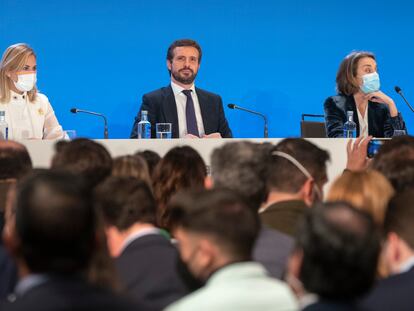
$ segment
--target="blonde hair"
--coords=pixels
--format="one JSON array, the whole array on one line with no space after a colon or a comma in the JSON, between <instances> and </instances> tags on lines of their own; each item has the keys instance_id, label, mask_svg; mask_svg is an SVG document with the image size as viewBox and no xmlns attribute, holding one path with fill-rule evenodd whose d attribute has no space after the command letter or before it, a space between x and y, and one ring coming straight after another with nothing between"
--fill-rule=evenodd
<instances>
[{"instance_id":1,"label":"blonde hair","mask_svg":"<svg viewBox=\"0 0 414 311\"><path fill-rule=\"evenodd\" d=\"M125 156L116 157L113 161L112 171L111 175L119 177L133 177L145 182L152 190L152 182L150 176L148 167L146 162L141 156L137 155L127 155Z\"/></svg>"},{"instance_id":2,"label":"blonde hair","mask_svg":"<svg viewBox=\"0 0 414 311\"><path fill-rule=\"evenodd\" d=\"M8 103L10 100L10 94L11 86L13 82L12 79L7 76L6 73L12 71L17 71L22 70L26 63L29 56L32 55L36 58L35 52L31 47L24 43L19 43L10 46L7 48L2 57L0 64L0 103ZM37 93L37 89L35 85L31 91L27 92L28 97L30 102L32 102L36 99Z\"/></svg>"},{"instance_id":3,"label":"blonde hair","mask_svg":"<svg viewBox=\"0 0 414 311\"><path fill-rule=\"evenodd\" d=\"M338 201L345 201L353 205L354 207L367 212L372 216L377 225L382 226L387 205L394 193L394 189L388 180L380 173L371 169L370 171L358 172L353 172L347 171L334 181L325 200L329 202Z\"/></svg>"}]
</instances>

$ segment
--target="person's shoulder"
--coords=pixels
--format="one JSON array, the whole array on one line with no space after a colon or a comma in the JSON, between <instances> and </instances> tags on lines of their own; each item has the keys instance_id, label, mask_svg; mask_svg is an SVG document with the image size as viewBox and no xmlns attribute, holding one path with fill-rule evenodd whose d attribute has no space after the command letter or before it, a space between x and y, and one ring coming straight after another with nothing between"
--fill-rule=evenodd
<instances>
[{"instance_id":1,"label":"person's shoulder","mask_svg":"<svg viewBox=\"0 0 414 311\"><path fill-rule=\"evenodd\" d=\"M193 310L198 306L204 306L205 308L205 303L211 302L214 301L214 297L210 296L207 291L205 287L204 287L197 290L177 301L168 306L165 310L166 311L180 311Z\"/></svg>"},{"instance_id":2,"label":"person's shoulder","mask_svg":"<svg viewBox=\"0 0 414 311\"><path fill-rule=\"evenodd\" d=\"M198 95L201 94L205 96L211 97L214 98L221 98L220 95L217 94L200 88L196 87L196 91Z\"/></svg>"},{"instance_id":3,"label":"person's shoulder","mask_svg":"<svg viewBox=\"0 0 414 311\"><path fill-rule=\"evenodd\" d=\"M41 93L38 92L36 95L36 96L35 100L42 103L48 103L49 101L49 99L45 94Z\"/></svg>"},{"instance_id":4,"label":"person's shoulder","mask_svg":"<svg viewBox=\"0 0 414 311\"><path fill-rule=\"evenodd\" d=\"M326 109L333 108L333 107L342 108L340 109L345 108L345 107L347 103L350 99L350 96L343 95L341 94L336 94L338 95L331 96L326 99L324 105Z\"/></svg>"},{"instance_id":5,"label":"person's shoulder","mask_svg":"<svg viewBox=\"0 0 414 311\"><path fill-rule=\"evenodd\" d=\"M144 94L143 97L150 98L158 97L166 94L170 92L172 92L171 86L169 84L168 86L162 87L151 91Z\"/></svg>"}]
</instances>

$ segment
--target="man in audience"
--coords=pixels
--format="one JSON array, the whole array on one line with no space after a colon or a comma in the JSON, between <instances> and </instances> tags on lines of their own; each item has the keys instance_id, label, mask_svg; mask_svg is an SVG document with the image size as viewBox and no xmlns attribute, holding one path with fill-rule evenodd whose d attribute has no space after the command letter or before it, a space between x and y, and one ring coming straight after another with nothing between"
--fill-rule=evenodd
<instances>
[{"instance_id":1,"label":"man in audience","mask_svg":"<svg viewBox=\"0 0 414 311\"><path fill-rule=\"evenodd\" d=\"M386 213L384 225L385 241L382 252L385 264L390 275L387 279L380 280L373 290L364 300L362 304L366 309L378 311L387 310L396 310L400 311L413 310L414 302L414 225L414 189L408 189L402 193L398 194L391 200Z\"/></svg>"},{"instance_id":2,"label":"man in audience","mask_svg":"<svg viewBox=\"0 0 414 311\"><path fill-rule=\"evenodd\" d=\"M20 279L15 291L15 301L4 305L0 310L136 310L145 310L117 296L108 290L90 285L85 279L85 274L93 253L96 249L97 219L92 203L90 188L80 181L79 177L60 172L42 171L27 178L18 186L16 202L7 205L6 222L4 233L5 242L11 253L15 256L18 266Z\"/></svg>"},{"instance_id":3,"label":"man in audience","mask_svg":"<svg viewBox=\"0 0 414 311\"><path fill-rule=\"evenodd\" d=\"M308 210L305 214L299 227L296 249L293 253L289 263L288 281L299 295L306 311L319 310L359 310L356 306L357 299L368 292L375 281L380 244L380 239L374 223L369 215L352 207L346 203L329 203ZM314 294L307 296L302 293Z\"/></svg>"},{"instance_id":4,"label":"man in audience","mask_svg":"<svg viewBox=\"0 0 414 311\"><path fill-rule=\"evenodd\" d=\"M58 144L56 149L56 153L53 158L51 166L52 168L62 170L81 175L88 183L92 187L96 186L96 185L110 175L112 168L112 159L108 151L100 144L88 139L80 138L71 141Z\"/></svg>"},{"instance_id":5,"label":"man in audience","mask_svg":"<svg viewBox=\"0 0 414 311\"><path fill-rule=\"evenodd\" d=\"M178 252L166 237L162 235L159 229L155 227L156 207L152 193L147 184L134 178L111 177L97 187L95 194L95 201L98 209L103 215L106 230L109 249L112 256L116 258L116 267L118 271L122 287L131 297L140 301L144 300L159 309L163 308L187 294L187 290L177 272L177 266Z\"/></svg>"},{"instance_id":6,"label":"man in audience","mask_svg":"<svg viewBox=\"0 0 414 311\"><path fill-rule=\"evenodd\" d=\"M266 181L266 164L269 160L269 153L267 150L272 145L261 145L249 142L232 142L214 150L211 159L211 167L212 173L211 178L207 182L207 187L224 188L232 190L242 195L247 202L258 217L258 211L260 207L265 201L267 196ZM294 240L289 236L278 231L269 228L262 225L253 250L253 259L265 266L271 276L281 279L284 273L288 257L293 248Z\"/></svg>"},{"instance_id":7,"label":"man in audience","mask_svg":"<svg viewBox=\"0 0 414 311\"><path fill-rule=\"evenodd\" d=\"M271 152L271 159L268 166L268 185L269 193L265 208L261 209L261 215L262 222L272 228L293 236L295 235L298 223L303 216L304 212L316 202L323 199L323 194L322 190L324 185L327 181L327 175L326 164L330 157L327 151L321 149L307 140L291 138L282 140Z\"/></svg>"},{"instance_id":8,"label":"man in audience","mask_svg":"<svg viewBox=\"0 0 414 311\"><path fill-rule=\"evenodd\" d=\"M178 241L182 259L187 265L194 276L207 281L205 286L167 308L168 311L200 310L296 310L296 303L290 290L283 282L269 277L262 265L251 261L251 252L258 233L260 224L255 213L243 200L238 194L223 190L214 189L209 191L195 192L175 198L171 203L171 216L175 225L173 232Z\"/></svg>"}]
</instances>

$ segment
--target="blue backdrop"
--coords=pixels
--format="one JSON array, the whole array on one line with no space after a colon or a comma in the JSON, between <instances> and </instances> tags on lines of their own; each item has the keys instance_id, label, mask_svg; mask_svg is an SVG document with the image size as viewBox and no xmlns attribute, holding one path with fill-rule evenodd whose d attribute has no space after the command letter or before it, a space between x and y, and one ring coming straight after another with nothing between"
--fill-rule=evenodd
<instances>
[{"instance_id":1,"label":"blue backdrop","mask_svg":"<svg viewBox=\"0 0 414 311\"><path fill-rule=\"evenodd\" d=\"M109 116L109 138L125 138L129 135L134 116L139 108L142 94L168 84L169 78L165 63L166 49L174 39L188 37L195 39L202 45L204 55L196 85L221 95L225 104L234 103L266 113L269 118L269 133L271 137L298 136L300 113L323 113L323 103L325 98L335 93L335 77L339 61L353 49L365 49L376 53L383 91L393 97L409 128L413 131L414 117L392 88L397 84L402 87L407 97L414 101L414 90L412 74L414 67L414 44L412 37L414 26L414 4L409 1L370 1L350 0L346 1L296 0L279 1L251 0L169 1L165 0L72 0L68 1L38 0L0 0L0 50L4 51L9 45L19 42L29 43L38 54L38 88L49 97L59 120L65 129L77 129L78 135L94 138L103 138L102 121L87 115L73 115L68 110L73 107L99 111ZM225 111L235 137L261 137L263 125L260 119L226 107Z\"/></svg>"}]
</instances>

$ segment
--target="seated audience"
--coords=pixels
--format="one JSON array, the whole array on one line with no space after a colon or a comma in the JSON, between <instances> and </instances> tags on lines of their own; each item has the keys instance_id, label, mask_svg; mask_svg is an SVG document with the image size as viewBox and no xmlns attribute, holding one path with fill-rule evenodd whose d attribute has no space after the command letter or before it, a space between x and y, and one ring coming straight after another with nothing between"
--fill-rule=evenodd
<instances>
[{"instance_id":1,"label":"seated audience","mask_svg":"<svg viewBox=\"0 0 414 311\"><path fill-rule=\"evenodd\" d=\"M269 153L267 149L271 146L264 146L250 142L242 142L228 143L214 150L211 159L211 166L212 174L207 183L209 187L221 189L228 189L238 193L250 206L258 218L258 211L261 206L266 200L267 194L266 179L267 167L266 165L269 160ZM288 258L290 253L293 248L294 240L290 236L262 225L253 249L253 259L258 262L264 265L271 276L281 279L284 274Z\"/></svg>"},{"instance_id":2,"label":"seated audience","mask_svg":"<svg viewBox=\"0 0 414 311\"><path fill-rule=\"evenodd\" d=\"M8 203L6 213L5 242L10 252L15 256L18 266L20 279L15 291L15 300L2 306L1 310L115 310L149 310L117 296L109 290L91 285L86 279L86 274L94 252L99 247L96 240L97 230L97 218L92 203L90 188L78 177L67 173L48 171L42 171L29 177L20 183L17 189L16 203Z\"/></svg>"},{"instance_id":3,"label":"seated audience","mask_svg":"<svg viewBox=\"0 0 414 311\"><path fill-rule=\"evenodd\" d=\"M302 305L306 311L321 310L360 310L356 305L358 299L368 292L375 282L377 262L380 246L380 237L372 218L364 212L353 208L346 203L337 203L326 204L311 209L305 214L299 228L296 249L290 258L288 281L301 296ZM305 295L305 293L316 295Z\"/></svg>"},{"instance_id":4,"label":"seated audience","mask_svg":"<svg viewBox=\"0 0 414 311\"><path fill-rule=\"evenodd\" d=\"M296 303L294 297L287 285L280 281L269 277L263 266L250 260L254 243L259 231L260 224L255 213L238 194L223 190L211 190L209 191L193 192L174 199L170 204L171 217L174 221L173 232L178 241L181 256L194 276L207 281L205 286L168 307L167 311L198 310L240 310L296 310Z\"/></svg>"},{"instance_id":5,"label":"seated audience","mask_svg":"<svg viewBox=\"0 0 414 311\"><path fill-rule=\"evenodd\" d=\"M384 227L385 239L382 252L389 273L389 277L379 281L372 291L363 301L362 306L367 310L373 310L378 311L387 310L393 310L404 311L413 310L414 302L414 225L414 194L413 189L408 189L402 193L398 194L391 200L385 216Z\"/></svg>"},{"instance_id":6,"label":"seated audience","mask_svg":"<svg viewBox=\"0 0 414 311\"><path fill-rule=\"evenodd\" d=\"M161 159L160 155L154 151L150 150L145 150L143 151L139 151L135 153L136 156L140 156L146 161L149 171L149 172L151 178L153 176L153 172L156 166L159 162Z\"/></svg>"},{"instance_id":7,"label":"seated audience","mask_svg":"<svg viewBox=\"0 0 414 311\"><path fill-rule=\"evenodd\" d=\"M330 157L327 151L321 149L307 140L291 138L285 139L275 146L271 152L272 158L269 163L268 168L268 185L269 192L266 204L261 210L260 216L263 223L272 228L293 236L295 235L298 223L307 209L312 206L314 202L323 200L323 187L327 180L327 173L326 164Z\"/></svg>"},{"instance_id":8,"label":"seated audience","mask_svg":"<svg viewBox=\"0 0 414 311\"><path fill-rule=\"evenodd\" d=\"M145 160L141 157L136 155L127 155L123 156L117 157L113 159L112 176L127 177L133 177L137 179L146 182L152 188L152 184L147 164Z\"/></svg>"},{"instance_id":9,"label":"seated audience","mask_svg":"<svg viewBox=\"0 0 414 311\"><path fill-rule=\"evenodd\" d=\"M169 304L184 296L188 292L177 271L178 252L166 237L162 235L159 229L155 226L156 206L152 193L147 183L132 177L111 177L98 186L95 192L95 200L98 211L103 214L109 249L112 256L116 258L116 266L123 290L132 298L150 303L158 309L162 309Z\"/></svg>"},{"instance_id":10,"label":"seated audience","mask_svg":"<svg viewBox=\"0 0 414 311\"><path fill-rule=\"evenodd\" d=\"M196 150L188 146L184 146L180 147L175 147L168 151L166 155L161 160L155 169L153 176L153 190L157 205L157 222L160 227L169 230L169 212L167 208L167 205L171 197L179 191L195 189L200 189L204 187L204 182L206 175L206 167L203 160Z\"/></svg>"}]
</instances>

